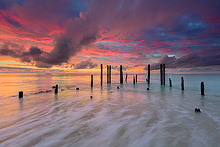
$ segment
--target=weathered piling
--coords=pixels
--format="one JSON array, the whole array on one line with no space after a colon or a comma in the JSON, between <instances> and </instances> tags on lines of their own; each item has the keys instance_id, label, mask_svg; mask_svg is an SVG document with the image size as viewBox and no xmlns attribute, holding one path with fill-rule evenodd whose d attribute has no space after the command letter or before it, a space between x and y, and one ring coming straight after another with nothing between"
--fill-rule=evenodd
<instances>
[{"instance_id":1,"label":"weathered piling","mask_svg":"<svg viewBox=\"0 0 220 147\"><path fill-rule=\"evenodd\" d=\"M160 64L160 75L161 85L165 85L165 64Z\"/></svg>"},{"instance_id":2,"label":"weathered piling","mask_svg":"<svg viewBox=\"0 0 220 147\"><path fill-rule=\"evenodd\" d=\"M55 89L54 93L55 92L56 95L58 92L58 84L56 84Z\"/></svg>"},{"instance_id":3,"label":"weathered piling","mask_svg":"<svg viewBox=\"0 0 220 147\"><path fill-rule=\"evenodd\" d=\"M135 76L133 74L133 84L135 84L135 80L136 82L135 77Z\"/></svg>"},{"instance_id":4,"label":"weathered piling","mask_svg":"<svg viewBox=\"0 0 220 147\"><path fill-rule=\"evenodd\" d=\"M111 83L111 64L109 67L109 83Z\"/></svg>"},{"instance_id":5,"label":"weathered piling","mask_svg":"<svg viewBox=\"0 0 220 147\"><path fill-rule=\"evenodd\" d=\"M137 73L136 75L136 84L137 82Z\"/></svg>"},{"instance_id":6,"label":"weathered piling","mask_svg":"<svg viewBox=\"0 0 220 147\"><path fill-rule=\"evenodd\" d=\"M126 74L126 77L125 80L127 84L127 72Z\"/></svg>"},{"instance_id":7,"label":"weathered piling","mask_svg":"<svg viewBox=\"0 0 220 147\"><path fill-rule=\"evenodd\" d=\"M150 83L150 64L148 64L148 80L147 81L149 85Z\"/></svg>"},{"instance_id":8,"label":"weathered piling","mask_svg":"<svg viewBox=\"0 0 220 147\"><path fill-rule=\"evenodd\" d=\"M108 82L108 68L109 68L107 64L107 77L106 75L107 79L107 84Z\"/></svg>"},{"instance_id":9,"label":"weathered piling","mask_svg":"<svg viewBox=\"0 0 220 147\"><path fill-rule=\"evenodd\" d=\"M184 79L185 78L181 77L181 89L184 90Z\"/></svg>"},{"instance_id":10,"label":"weathered piling","mask_svg":"<svg viewBox=\"0 0 220 147\"><path fill-rule=\"evenodd\" d=\"M162 80L163 76L163 71L162 73L163 68L161 67L163 67L161 63L160 66L160 77L161 85L163 85L163 78Z\"/></svg>"},{"instance_id":11,"label":"weathered piling","mask_svg":"<svg viewBox=\"0 0 220 147\"><path fill-rule=\"evenodd\" d=\"M23 98L23 91L19 91L19 98Z\"/></svg>"},{"instance_id":12,"label":"weathered piling","mask_svg":"<svg viewBox=\"0 0 220 147\"><path fill-rule=\"evenodd\" d=\"M163 85L165 85L165 64L163 64Z\"/></svg>"},{"instance_id":13,"label":"weathered piling","mask_svg":"<svg viewBox=\"0 0 220 147\"><path fill-rule=\"evenodd\" d=\"M201 82L201 95L205 96L203 95L205 95L204 92L204 82Z\"/></svg>"},{"instance_id":14,"label":"weathered piling","mask_svg":"<svg viewBox=\"0 0 220 147\"><path fill-rule=\"evenodd\" d=\"M109 65L107 65L107 84L108 82L108 81L109 77L108 79L109 73Z\"/></svg>"},{"instance_id":15,"label":"weathered piling","mask_svg":"<svg viewBox=\"0 0 220 147\"><path fill-rule=\"evenodd\" d=\"M172 82L170 77L169 79L169 84L171 88L172 86Z\"/></svg>"},{"instance_id":16,"label":"weathered piling","mask_svg":"<svg viewBox=\"0 0 220 147\"><path fill-rule=\"evenodd\" d=\"M120 65L120 84L123 84L123 74L122 65Z\"/></svg>"},{"instance_id":17,"label":"weathered piling","mask_svg":"<svg viewBox=\"0 0 220 147\"><path fill-rule=\"evenodd\" d=\"M100 75L101 79L101 85L103 85L103 65L101 63L101 77Z\"/></svg>"},{"instance_id":18,"label":"weathered piling","mask_svg":"<svg viewBox=\"0 0 220 147\"><path fill-rule=\"evenodd\" d=\"M107 83L111 83L111 65L107 65Z\"/></svg>"},{"instance_id":19,"label":"weathered piling","mask_svg":"<svg viewBox=\"0 0 220 147\"><path fill-rule=\"evenodd\" d=\"M91 87L93 87L93 75L91 75Z\"/></svg>"}]
</instances>

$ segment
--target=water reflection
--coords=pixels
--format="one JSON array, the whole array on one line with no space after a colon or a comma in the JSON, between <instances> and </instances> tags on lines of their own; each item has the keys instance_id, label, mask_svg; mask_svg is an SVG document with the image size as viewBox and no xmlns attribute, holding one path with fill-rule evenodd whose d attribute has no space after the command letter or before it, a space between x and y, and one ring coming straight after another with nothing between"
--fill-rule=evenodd
<instances>
[{"instance_id":1,"label":"water reflection","mask_svg":"<svg viewBox=\"0 0 220 147\"><path fill-rule=\"evenodd\" d=\"M152 76L151 85L146 84L145 75L138 77L138 83L134 86L132 79L126 84L120 85L118 79L118 75L112 75L112 84L107 84L103 80L103 86L100 86L99 76L94 76L94 86L91 90L90 80L90 76L74 76L70 74L42 74L35 76L29 74L27 81L24 75L6 75L10 84L7 84L7 79L1 79L5 85L0 85L6 87L10 90L2 93L6 98L1 98L0 105L0 135L0 146L104 146L147 146L182 146L183 144L187 146L194 146L194 142L199 146L207 145L208 146L216 146L220 143L218 137L220 134L218 130L220 127L220 118L218 114L220 113L220 107L218 98L215 92L213 95L206 91L209 95L209 99L194 93L198 91L188 85L187 91L182 91L177 87L173 86L172 91L168 85L160 86L160 81ZM48 88L55 84L59 84L60 88L66 89L56 95L52 92L48 93L41 93L32 95L27 92L32 90ZM16 94L21 89L25 92L26 96L20 100L16 97L9 97L15 88ZM200 106L204 107L200 116L196 115L194 111L195 106ZM198 132L203 132L203 135L198 136ZM116 89L119 84L121 89ZM93 96L93 102L89 97ZM81 89L75 90L76 86ZM198 118L203 121L199 123ZM147 90L148 86L151 89ZM193 142L191 139L193 135Z\"/></svg>"},{"instance_id":2,"label":"water reflection","mask_svg":"<svg viewBox=\"0 0 220 147\"><path fill-rule=\"evenodd\" d=\"M23 109L23 98L19 98L19 110L22 111Z\"/></svg>"}]
</instances>

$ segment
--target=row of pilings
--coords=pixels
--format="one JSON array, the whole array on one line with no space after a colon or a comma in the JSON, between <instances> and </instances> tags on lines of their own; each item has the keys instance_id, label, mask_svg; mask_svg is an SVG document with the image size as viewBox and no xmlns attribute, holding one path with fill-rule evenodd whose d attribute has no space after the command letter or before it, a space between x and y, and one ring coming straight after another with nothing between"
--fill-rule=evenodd
<instances>
[{"instance_id":1,"label":"row of pilings","mask_svg":"<svg viewBox=\"0 0 220 147\"><path fill-rule=\"evenodd\" d=\"M160 81L161 85L165 85L165 64L160 64ZM107 84L111 84L111 65L107 65ZM123 84L123 67L124 66L120 65L120 84ZM150 64L148 64L148 73L146 81L149 85L150 83ZM100 67L101 69L101 76L100 74L101 81L101 85L103 85L103 65L102 63ZM205 96L204 91L204 82L201 82L201 95ZM181 77L181 89L183 92L184 88L184 79L185 78ZM137 84L137 73L135 77L135 75L133 75L133 84ZM58 85L54 86L53 85L54 91L54 93L57 94L58 92ZM19 91L19 95L18 93L19 98L23 98L23 91ZM93 75L91 75L91 89L93 86ZM172 87L172 81L170 77L169 80L169 86ZM125 82L127 83L128 74L126 72ZM79 90L79 88L75 88L78 90Z\"/></svg>"},{"instance_id":2,"label":"row of pilings","mask_svg":"<svg viewBox=\"0 0 220 147\"><path fill-rule=\"evenodd\" d=\"M165 64L160 64L160 81L161 85L165 85L166 78L165 77L166 72L165 71ZM111 82L111 65L107 65L107 83L110 84ZM124 66L120 65L120 84L123 84L123 67ZM150 64L148 64L148 69L146 81L149 85L150 83ZM103 66L101 63L101 77L100 75L101 79L101 86L103 83ZM181 90L184 91L184 79L185 78L181 77ZM201 82L201 95L204 95L204 82ZM137 73L135 77L135 75L133 75L133 84L137 84ZM172 87L172 81L170 77L169 80L169 86ZM128 76L126 72L125 82L127 82L127 78ZM93 79L91 79L92 81L93 83Z\"/></svg>"},{"instance_id":3,"label":"row of pilings","mask_svg":"<svg viewBox=\"0 0 220 147\"><path fill-rule=\"evenodd\" d=\"M111 65L107 65L107 83L110 84L111 82ZM123 67L124 66L120 65L120 84L123 84ZM148 64L148 75L146 80L149 85L150 83L150 64ZM103 85L103 64L100 65L101 71L101 76L100 74L101 81L101 85ZM134 84L137 83L137 73L135 78L135 75L134 78L134 82L135 80ZM127 82L127 81L128 76L126 72L125 82ZM165 79L165 71L164 73L164 81Z\"/></svg>"}]
</instances>

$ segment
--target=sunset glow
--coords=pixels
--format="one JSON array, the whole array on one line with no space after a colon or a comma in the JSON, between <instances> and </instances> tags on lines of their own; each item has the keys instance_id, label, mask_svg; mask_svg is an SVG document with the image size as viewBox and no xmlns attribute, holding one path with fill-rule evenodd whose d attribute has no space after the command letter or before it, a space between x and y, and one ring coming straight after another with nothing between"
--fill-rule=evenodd
<instances>
[{"instance_id":1,"label":"sunset glow","mask_svg":"<svg viewBox=\"0 0 220 147\"><path fill-rule=\"evenodd\" d=\"M110 1L94 0L66 0L62 1L58 0L49 1L39 0L0 0L0 64L1 72L43 72L80 72L87 71L96 72L100 64L110 64L116 68L122 63L125 67L127 72L145 72L147 64L152 64L156 71L158 63L162 63L168 64L169 71L182 72L181 68L185 68L189 72L211 72L218 73L220 68L220 20L219 1L215 0L203 1L167 1L165 5L161 5L162 1L154 2L150 0L121 1L117 0ZM81 67L77 65L82 65L82 61L85 65Z\"/></svg>"}]
</instances>

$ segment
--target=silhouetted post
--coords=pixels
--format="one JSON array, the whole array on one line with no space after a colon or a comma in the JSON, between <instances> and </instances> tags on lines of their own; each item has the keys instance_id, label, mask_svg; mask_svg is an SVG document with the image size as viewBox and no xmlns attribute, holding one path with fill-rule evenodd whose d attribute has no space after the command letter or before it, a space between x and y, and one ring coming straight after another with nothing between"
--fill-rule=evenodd
<instances>
[{"instance_id":1,"label":"silhouetted post","mask_svg":"<svg viewBox=\"0 0 220 147\"><path fill-rule=\"evenodd\" d=\"M19 91L19 98L23 98L23 91Z\"/></svg>"},{"instance_id":2,"label":"silhouetted post","mask_svg":"<svg viewBox=\"0 0 220 147\"><path fill-rule=\"evenodd\" d=\"M109 67L109 83L111 83L111 64Z\"/></svg>"},{"instance_id":3,"label":"silhouetted post","mask_svg":"<svg viewBox=\"0 0 220 147\"><path fill-rule=\"evenodd\" d=\"M120 84L123 84L123 76L122 65L120 65Z\"/></svg>"},{"instance_id":4,"label":"silhouetted post","mask_svg":"<svg viewBox=\"0 0 220 147\"><path fill-rule=\"evenodd\" d=\"M172 86L172 82L170 77L169 79L169 84L171 88Z\"/></svg>"},{"instance_id":5,"label":"silhouetted post","mask_svg":"<svg viewBox=\"0 0 220 147\"><path fill-rule=\"evenodd\" d=\"M163 79L163 74L162 69L163 71L162 64L160 64L160 75L161 85L163 85L163 80L162 77Z\"/></svg>"},{"instance_id":6,"label":"silhouetted post","mask_svg":"<svg viewBox=\"0 0 220 147\"><path fill-rule=\"evenodd\" d=\"M205 95L204 92L204 82L201 82L201 95L205 96L203 95Z\"/></svg>"},{"instance_id":7,"label":"silhouetted post","mask_svg":"<svg viewBox=\"0 0 220 147\"><path fill-rule=\"evenodd\" d=\"M58 84L56 84L55 89L55 94L59 93L58 92Z\"/></svg>"},{"instance_id":8,"label":"silhouetted post","mask_svg":"<svg viewBox=\"0 0 220 147\"><path fill-rule=\"evenodd\" d=\"M165 85L165 64L163 64L163 85Z\"/></svg>"},{"instance_id":9,"label":"silhouetted post","mask_svg":"<svg viewBox=\"0 0 220 147\"><path fill-rule=\"evenodd\" d=\"M93 75L91 75L91 87L93 87Z\"/></svg>"},{"instance_id":10,"label":"silhouetted post","mask_svg":"<svg viewBox=\"0 0 220 147\"><path fill-rule=\"evenodd\" d=\"M101 63L101 86L103 83L103 65Z\"/></svg>"},{"instance_id":11,"label":"silhouetted post","mask_svg":"<svg viewBox=\"0 0 220 147\"><path fill-rule=\"evenodd\" d=\"M111 83L111 65L107 65L107 83Z\"/></svg>"},{"instance_id":12,"label":"silhouetted post","mask_svg":"<svg viewBox=\"0 0 220 147\"><path fill-rule=\"evenodd\" d=\"M150 64L148 64L148 84L150 84Z\"/></svg>"},{"instance_id":13,"label":"silhouetted post","mask_svg":"<svg viewBox=\"0 0 220 147\"><path fill-rule=\"evenodd\" d=\"M127 84L127 72L126 74L126 77L125 80Z\"/></svg>"},{"instance_id":14,"label":"silhouetted post","mask_svg":"<svg viewBox=\"0 0 220 147\"><path fill-rule=\"evenodd\" d=\"M109 83L109 65L107 65L107 83Z\"/></svg>"},{"instance_id":15,"label":"silhouetted post","mask_svg":"<svg viewBox=\"0 0 220 147\"><path fill-rule=\"evenodd\" d=\"M133 74L133 84L135 84L135 76Z\"/></svg>"},{"instance_id":16,"label":"silhouetted post","mask_svg":"<svg viewBox=\"0 0 220 147\"><path fill-rule=\"evenodd\" d=\"M107 84L108 82L108 64L107 66Z\"/></svg>"},{"instance_id":17,"label":"silhouetted post","mask_svg":"<svg viewBox=\"0 0 220 147\"><path fill-rule=\"evenodd\" d=\"M185 78L181 77L181 89L184 90L184 79Z\"/></svg>"},{"instance_id":18,"label":"silhouetted post","mask_svg":"<svg viewBox=\"0 0 220 147\"><path fill-rule=\"evenodd\" d=\"M165 85L165 64L160 64L160 75L161 85Z\"/></svg>"},{"instance_id":19,"label":"silhouetted post","mask_svg":"<svg viewBox=\"0 0 220 147\"><path fill-rule=\"evenodd\" d=\"M137 82L137 73L136 75L136 84Z\"/></svg>"}]
</instances>

